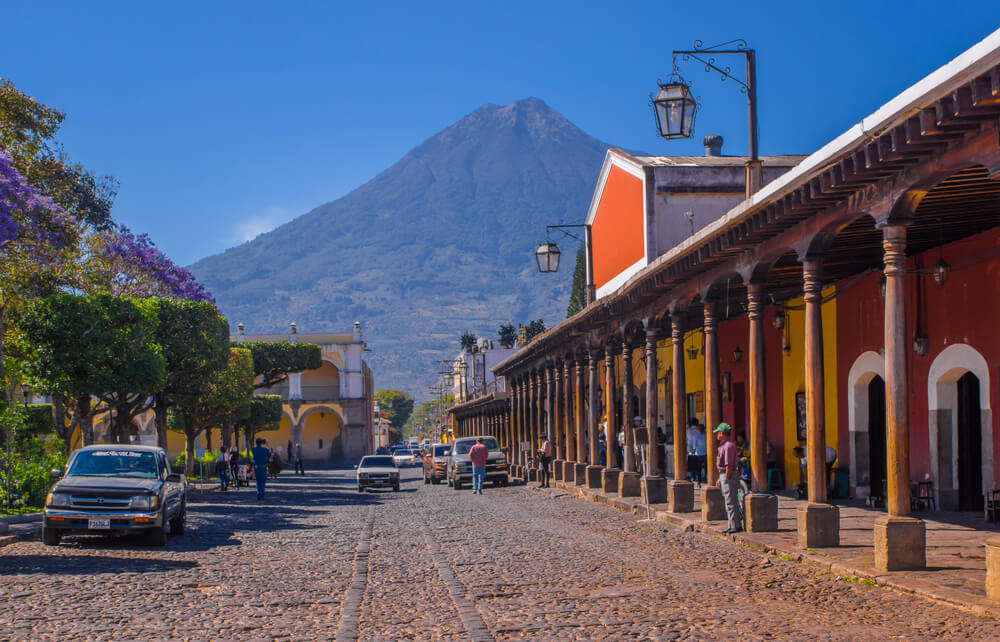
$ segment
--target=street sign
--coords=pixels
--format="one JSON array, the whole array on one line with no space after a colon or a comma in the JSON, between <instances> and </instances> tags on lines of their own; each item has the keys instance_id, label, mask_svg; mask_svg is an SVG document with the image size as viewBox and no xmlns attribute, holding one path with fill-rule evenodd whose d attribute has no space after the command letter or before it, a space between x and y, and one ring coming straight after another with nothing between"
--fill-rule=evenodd
<instances>
[{"instance_id":1,"label":"street sign","mask_svg":"<svg viewBox=\"0 0 1000 642\"><path fill-rule=\"evenodd\" d=\"M196 448L195 451L195 456L199 459L204 457L206 452L206 448Z\"/></svg>"}]
</instances>

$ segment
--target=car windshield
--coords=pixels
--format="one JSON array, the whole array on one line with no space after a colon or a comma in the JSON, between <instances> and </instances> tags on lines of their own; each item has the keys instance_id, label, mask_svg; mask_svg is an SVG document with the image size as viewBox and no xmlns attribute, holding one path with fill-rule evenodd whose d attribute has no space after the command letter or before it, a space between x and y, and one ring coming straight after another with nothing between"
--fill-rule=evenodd
<instances>
[{"instance_id":1,"label":"car windshield","mask_svg":"<svg viewBox=\"0 0 1000 642\"><path fill-rule=\"evenodd\" d=\"M109 449L107 450L92 450L79 452L74 458L67 475L110 476L130 476L148 478L157 478L156 458L153 452Z\"/></svg>"},{"instance_id":2,"label":"car windshield","mask_svg":"<svg viewBox=\"0 0 1000 642\"><path fill-rule=\"evenodd\" d=\"M382 456L370 456L364 458L361 462L360 467L394 467L394 461L392 457Z\"/></svg>"},{"instance_id":3,"label":"car windshield","mask_svg":"<svg viewBox=\"0 0 1000 642\"><path fill-rule=\"evenodd\" d=\"M449 454L451 447L447 445L443 445L439 446L436 446L434 450L434 456L446 456Z\"/></svg>"},{"instance_id":4,"label":"car windshield","mask_svg":"<svg viewBox=\"0 0 1000 642\"><path fill-rule=\"evenodd\" d=\"M410 453L409 449L403 448L395 448L391 451L393 455L403 455L408 454Z\"/></svg>"}]
</instances>

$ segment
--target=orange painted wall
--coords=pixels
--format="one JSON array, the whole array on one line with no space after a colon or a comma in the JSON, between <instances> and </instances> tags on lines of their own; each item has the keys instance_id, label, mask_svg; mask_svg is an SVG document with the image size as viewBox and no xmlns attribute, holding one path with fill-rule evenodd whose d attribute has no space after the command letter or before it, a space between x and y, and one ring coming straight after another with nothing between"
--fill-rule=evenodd
<instances>
[{"instance_id":1,"label":"orange painted wall","mask_svg":"<svg viewBox=\"0 0 1000 642\"><path fill-rule=\"evenodd\" d=\"M592 226L593 275L596 288L600 288L622 272L645 256L642 180L619 168L612 165L603 189Z\"/></svg>"}]
</instances>

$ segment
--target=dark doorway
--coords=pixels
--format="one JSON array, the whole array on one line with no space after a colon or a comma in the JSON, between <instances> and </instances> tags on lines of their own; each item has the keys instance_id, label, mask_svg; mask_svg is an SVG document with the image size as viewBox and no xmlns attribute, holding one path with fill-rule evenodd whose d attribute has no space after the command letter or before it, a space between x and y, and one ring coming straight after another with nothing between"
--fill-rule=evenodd
<instances>
[{"instance_id":1,"label":"dark doorway","mask_svg":"<svg viewBox=\"0 0 1000 642\"><path fill-rule=\"evenodd\" d=\"M960 510L978 511L983 509L982 478L982 437L981 432L980 381L974 374L968 372L957 381L958 482Z\"/></svg>"},{"instance_id":2,"label":"dark doorway","mask_svg":"<svg viewBox=\"0 0 1000 642\"><path fill-rule=\"evenodd\" d=\"M869 474L872 494L876 496L885 497L885 485L887 469L886 434L886 409L885 386L884 380L877 374L868 385Z\"/></svg>"}]
</instances>

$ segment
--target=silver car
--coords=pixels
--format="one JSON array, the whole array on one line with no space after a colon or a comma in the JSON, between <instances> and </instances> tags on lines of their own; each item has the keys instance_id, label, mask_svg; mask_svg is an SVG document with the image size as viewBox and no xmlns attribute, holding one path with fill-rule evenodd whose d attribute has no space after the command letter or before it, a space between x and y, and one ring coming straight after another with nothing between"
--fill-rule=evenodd
<instances>
[{"instance_id":1,"label":"silver car","mask_svg":"<svg viewBox=\"0 0 1000 642\"><path fill-rule=\"evenodd\" d=\"M507 486L509 482L507 457L493 436L483 436L481 437L468 437L457 439L452 443L447 468L447 483L456 490L460 490L465 483L472 483L472 466L468 453L477 440L481 438L488 451L488 457L484 481L493 482L494 486Z\"/></svg>"}]
</instances>

